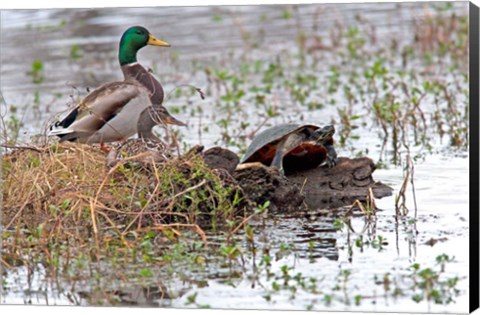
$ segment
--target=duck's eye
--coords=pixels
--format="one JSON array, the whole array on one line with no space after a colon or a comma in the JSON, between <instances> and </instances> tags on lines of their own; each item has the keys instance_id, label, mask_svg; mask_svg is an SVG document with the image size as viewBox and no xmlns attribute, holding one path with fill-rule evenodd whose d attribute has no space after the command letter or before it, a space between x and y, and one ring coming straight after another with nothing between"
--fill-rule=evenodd
<instances>
[{"instance_id":1,"label":"duck's eye","mask_svg":"<svg viewBox=\"0 0 480 315\"><path fill-rule=\"evenodd\" d=\"M137 29L136 34L142 35L144 33L140 30L138 30Z\"/></svg>"}]
</instances>

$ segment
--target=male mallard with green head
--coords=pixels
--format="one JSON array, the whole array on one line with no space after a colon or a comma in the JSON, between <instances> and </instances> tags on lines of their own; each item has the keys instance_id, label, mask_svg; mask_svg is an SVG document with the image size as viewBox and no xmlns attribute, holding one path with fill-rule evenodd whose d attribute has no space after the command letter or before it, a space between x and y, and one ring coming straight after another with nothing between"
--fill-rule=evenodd
<instances>
[{"instance_id":1,"label":"male mallard with green head","mask_svg":"<svg viewBox=\"0 0 480 315\"><path fill-rule=\"evenodd\" d=\"M107 83L96 89L88 95L60 121L56 122L51 128L50 135L60 136L60 141L76 141L86 143L103 143L124 140L137 133L137 122L142 112L149 106L153 106L163 122L176 125L185 126L185 124L170 115L167 110L161 105L163 101L163 89L159 82L143 67L137 61L136 55L138 51L147 45L160 46L169 46L169 44L157 39L144 28L139 26L128 28L121 38L119 50L119 61L126 80Z\"/></svg>"}]
</instances>

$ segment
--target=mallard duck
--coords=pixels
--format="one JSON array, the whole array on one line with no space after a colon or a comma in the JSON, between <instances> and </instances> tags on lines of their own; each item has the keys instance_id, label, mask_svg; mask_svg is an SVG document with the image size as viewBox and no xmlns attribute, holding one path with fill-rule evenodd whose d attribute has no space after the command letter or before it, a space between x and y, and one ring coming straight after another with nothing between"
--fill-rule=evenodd
<instances>
[{"instance_id":1,"label":"mallard duck","mask_svg":"<svg viewBox=\"0 0 480 315\"><path fill-rule=\"evenodd\" d=\"M157 125L161 124L165 121L167 116L169 116L168 112L166 111L164 107L151 106L142 111L137 122L137 128L138 138L142 139L145 141L151 141L157 143L163 143L158 137L153 134L152 129Z\"/></svg>"},{"instance_id":2,"label":"mallard duck","mask_svg":"<svg viewBox=\"0 0 480 315\"><path fill-rule=\"evenodd\" d=\"M126 30L121 38L118 57L125 79L124 81L112 82L102 85L88 95L60 121L56 122L51 128L49 135L55 135L60 137L60 141L76 141L86 143L102 143L124 140L137 133L137 121L143 111L150 106L154 106L162 112L161 118L163 122L183 126L187 125L170 115L166 109L161 105L163 101L163 89L159 82L144 68L138 63L136 57L138 50L148 45L169 47L169 44L157 39L144 28L136 25ZM149 124L154 123L150 120Z\"/></svg>"},{"instance_id":3,"label":"mallard duck","mask_svg":"<svg viewBox=\"0 0 480 315\"><path fill-rule=\"evenodd\" d=\"M143 47L145 44L150 45L166 47L171 47L168 43L157 39L145 28L141 26L135 26L126 30L122 37L119 47L119 61L125 80L133 80L138 82L150 91L152 103L156 106L163 104L164 94L163 87L155 77L137 61L136 55L139 49ZM185 124L168 114L164 117L162 117L166 123L184 126Z\"/></svg>"},{"instance_id":4,"label":"mallard duck","mask_svg":"<svg viewBox=\"0 0 480 315\"><path fill-rule=\"evenodd\" d=\"M163 123L168 114L163 107L148 106L140 115L137 122L137 128L138 138L133 139L129 139L117 146L112 148L107 157L107 163L109 166L113 166L120 160L125 157L130 157L140 155L139 160L145 163L149 163L153 161L159 163L164 161L172 157L171 152L163 142L163 141L153 134L152 129L157 125Z\"/></svg>"}]
</instances>

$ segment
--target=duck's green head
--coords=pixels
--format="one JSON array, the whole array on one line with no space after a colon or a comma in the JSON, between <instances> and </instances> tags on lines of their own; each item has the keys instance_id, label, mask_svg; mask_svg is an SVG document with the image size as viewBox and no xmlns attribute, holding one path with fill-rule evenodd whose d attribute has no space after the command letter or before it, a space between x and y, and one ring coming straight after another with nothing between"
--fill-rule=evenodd
<instances>
[{"instance_id":1,"label":"duck's green head","mask_svg":"<svg viewBox=\"0 0 480 315\"><path fill-rule=\"evenodd\" d=\"M136 55L139 50L147 45L160 46L168 47L171 45L166 42L160 40L154 37L148 30L143 27L139 26L134 26L126 30L122 36L119 47L119 61L122 66L128 64L132 63L137 62Z\"/></svg>"}]
</instances>

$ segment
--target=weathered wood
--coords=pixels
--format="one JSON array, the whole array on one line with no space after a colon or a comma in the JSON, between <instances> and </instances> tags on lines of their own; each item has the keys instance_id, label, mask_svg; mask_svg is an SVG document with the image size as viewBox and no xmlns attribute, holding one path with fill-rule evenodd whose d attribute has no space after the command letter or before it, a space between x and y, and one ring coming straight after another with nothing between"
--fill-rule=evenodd
<instances>
[{"instance_id":1,"label":"weathered wood","mask_svg":"<svg viewBox=\"0 0 480 315\"><path fill-rule=\"evenodd\" d=\"M296 211L308 209L331 209L353 204L356 200L365 201L371 187L375 198L380 198L392 195L392 188L379 182L374 181L372 175L375 169L375 165L371 159L366 157L353 159L341 157L335 167L330 168L324 166L288 174L283 178L276 169L264 166L260 163L249 163L239 165L234 173L234 177L251 200L261 205L268 199L271 203L274 212L290 213Z\"/></svg>"},{"instance_id":2,"label":"weathered wood","mask_svg":"<svg viewBox=\"0 0 480 315\"><path fill-rule=\"evenodd\" d=\"M308 209L321 209L336 208L352 204L356 200L365 201L371 187L375 198L381 198L392 194L392 188L379 182L375 182L372 175L376 168L374 163L370 158L366 157L352 159L344 157L340 157L336 166L331 168L326 166L290 173L285 177L279 174L278 170L265 166L260 163L247 163L238 165L238 159L232 151L218 147L214 147L204 152L203 156L208 165L214 168L225 168L230 174L235 169L233 176L238 183L253 202L260 204L270 201L272 210L276 212L289 212Z\"/></svg>"},{"instance_id":3,"label":"weathered wood","mask_svg":"<svg viewBox=\"0 0 480 315\"><path fill-rule=\"evenodd\" d=\"M304 197L297 185L292 183L284 177L279 174L278 170L270 167L267 167L259 162L240 164L234 172L234 177L250 200L262 206L266 201L270 201L270 210L274 212L290 213L300 209L307 209L303 203Z\"/></svg>"},{"instance_id":4,"label":"weathered wood","mask_svg":"<svg viewBox=\"0 0 480 315\"><path fill-rule=\"evenodd\" d=\"M340 157L336 166L331 168L324 166L308 170L295 172L287 175L289 181L301 187L301 192L305 197L305 201L309 208L333 208L345 205L352 204L355 200L364 201L369 193L369 188L371 188L376 199L392 195L393 188L379 182L375 182L372 175L376 168L374 163L370 158L366 157L352 159L344 157Z\"/></svg>"}]
</instances>

